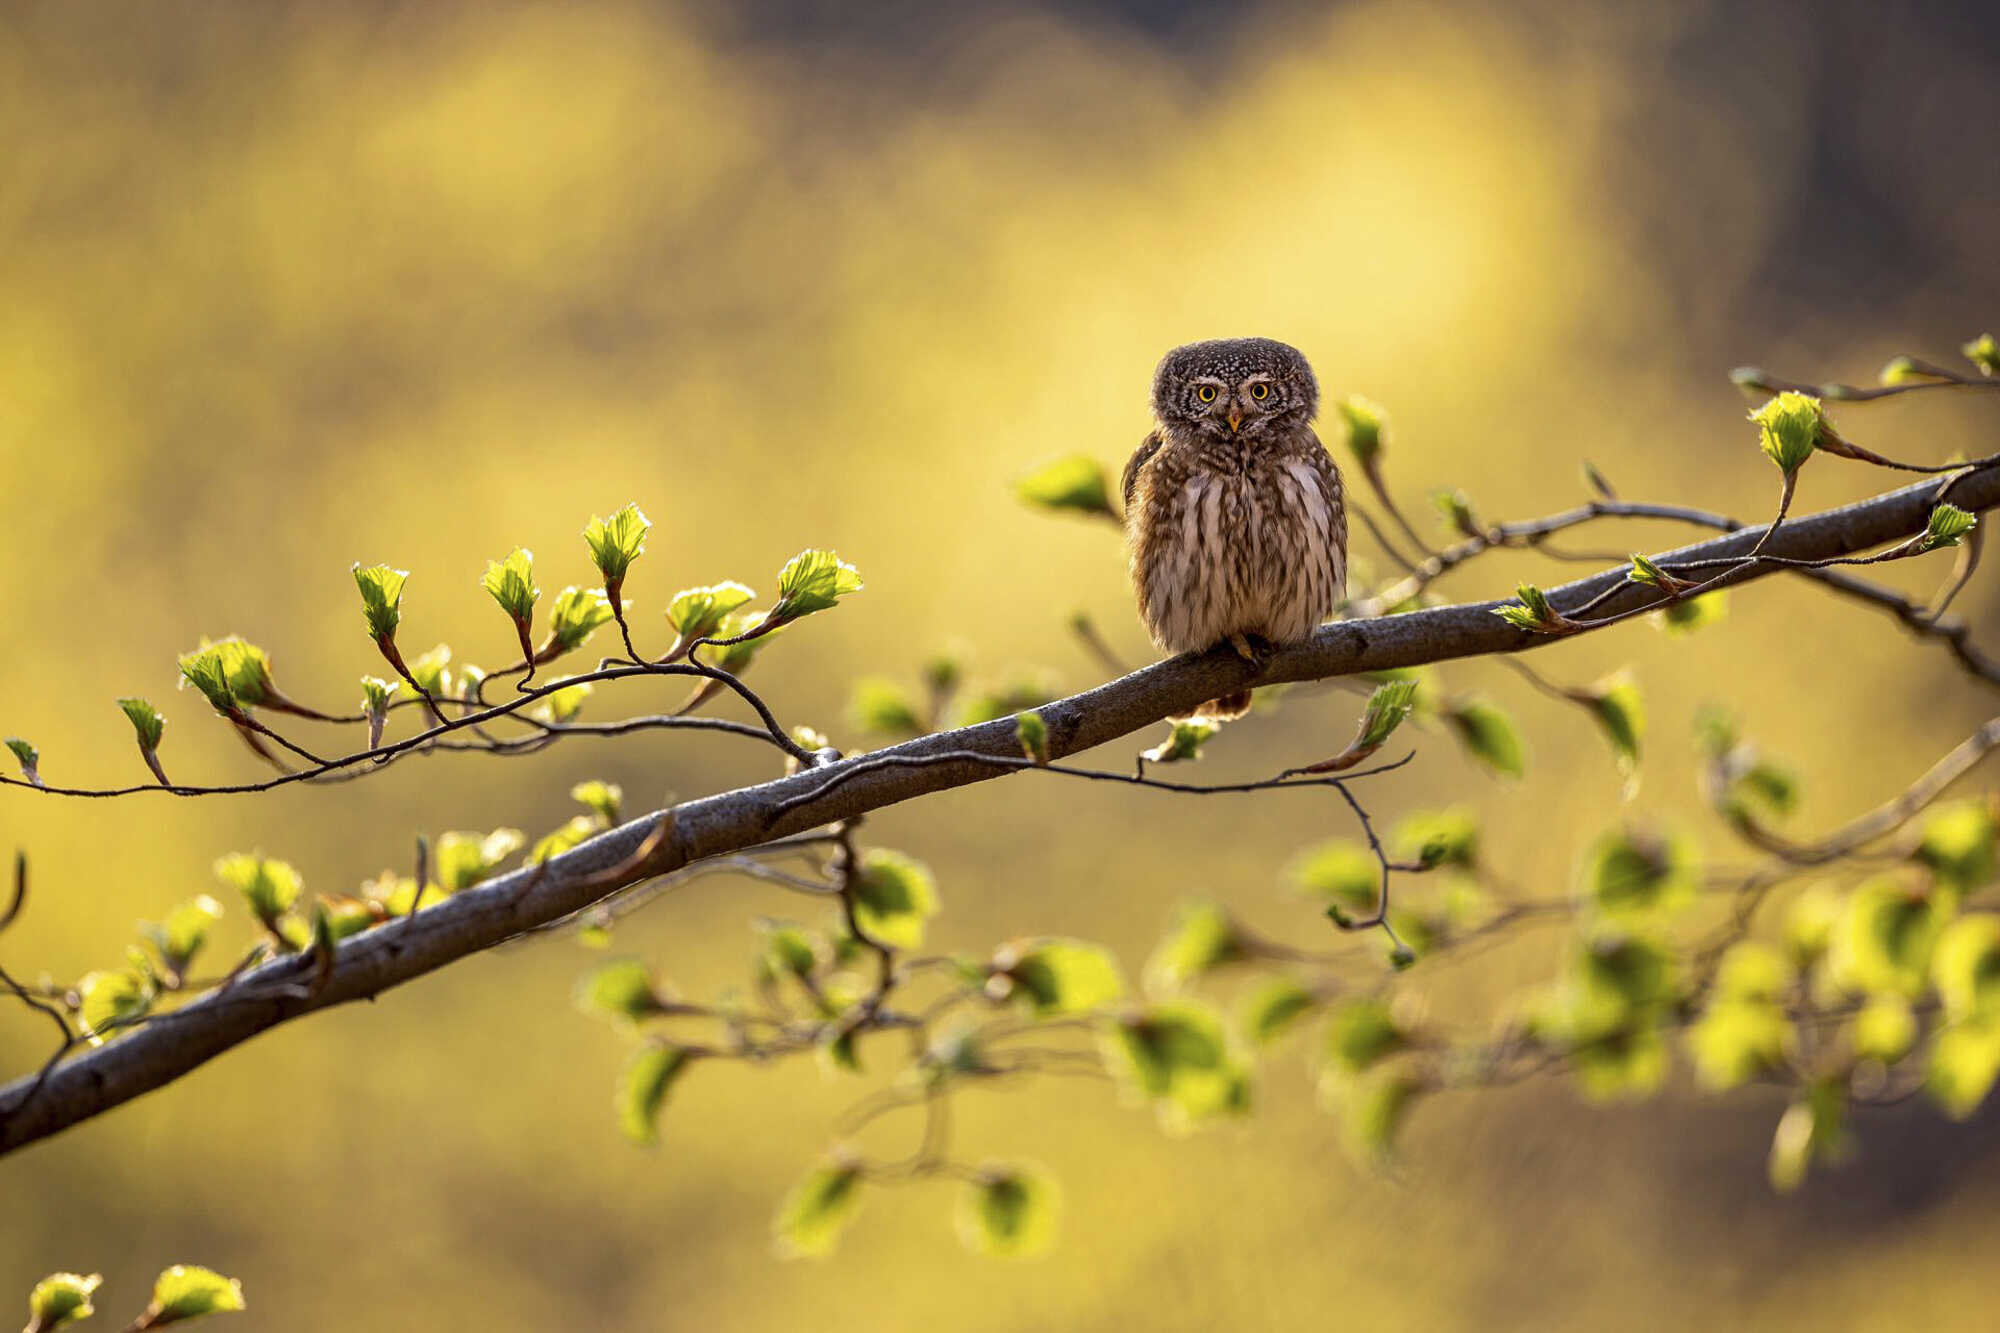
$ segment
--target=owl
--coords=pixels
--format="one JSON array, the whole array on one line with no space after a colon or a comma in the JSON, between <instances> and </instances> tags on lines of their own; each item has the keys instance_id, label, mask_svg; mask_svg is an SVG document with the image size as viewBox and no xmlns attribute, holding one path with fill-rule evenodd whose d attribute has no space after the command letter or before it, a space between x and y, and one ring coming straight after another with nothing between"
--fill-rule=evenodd
<instances>
[{"instance_id":1,"label":"owl","mask_svg":"<svg viewBox=\"0 0 2000 1333\"><path fill-rule=\"evenodd\" d=\"M1129 561L1140 613L1157 647L1168 653L1202 651L1225 641L1254 663L1271 647L1304 641L1344 597L1347 528L1339 470L1310 426L1318 404L1318 384L1303 354L1287 344L1260 337L1197 342L1173 349L1158 364L1151 391L1156 427L1132 456L1123 473ZM1238 717L1249 705L1248 691L1203 704L1199 716Z\"/></svg>"}]
</instances>

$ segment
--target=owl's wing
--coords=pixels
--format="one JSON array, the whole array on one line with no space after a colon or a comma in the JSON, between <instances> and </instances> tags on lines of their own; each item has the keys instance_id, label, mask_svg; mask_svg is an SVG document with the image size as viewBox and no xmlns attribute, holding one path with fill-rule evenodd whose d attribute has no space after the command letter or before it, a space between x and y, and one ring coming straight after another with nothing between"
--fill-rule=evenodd
<instances>
[{"instance_id":1,"label":"owl's wing","mask_svg":"<svg viewBox=\"0 0 2000 1333\"><path fill-rule=\"evenodd\" d=\"M1144 466L1161 449L1162 441L1157 430L1148 435L1131 457L1124 470L1122 480L1122 494L1125 509L1129 517L1134 501L1139 475Z\"/></svg>"}]
</instances>

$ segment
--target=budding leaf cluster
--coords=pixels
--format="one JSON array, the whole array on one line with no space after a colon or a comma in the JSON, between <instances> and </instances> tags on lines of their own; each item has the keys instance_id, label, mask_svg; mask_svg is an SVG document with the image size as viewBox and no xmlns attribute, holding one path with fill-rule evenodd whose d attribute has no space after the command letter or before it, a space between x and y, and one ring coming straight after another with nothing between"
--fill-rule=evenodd
<instances>
[{"instance_id":1,"label":"budding leaf cluster","mask_svg":"<svg viewBox=\"0 0 2000 1333\"><path fill-rule=\"evenodd\" d=\"M597 629L614 617L607 595L600 588L585 589L572 586L563 589L554 600L551 612L549 650L559 654L571 651L585 643Z\"/></svg>"},{"instance_id":2,"label":"budding leaf cluster","mask_svg":"<svg viewBox=\"0 0 2000 1333\"><path fill-rule=\"evenodd\" d=\"M1977 518L1972 514L1949 503L1936 505L1930 513L1926 531L1918 540L1917 550L1921 552L1956 546L1977 526Z\"/></svg>"},{"instance_id":3,"label":"budding leaf cluster","mask_svg":"<svg viewBox=\"0 0 2000 1333\"><path fill-rule=\"evenodd\" d=\"M669 622L683 640L715 637L728 617L755 597L754 591L740 582L725 581L720 583L685 589L674 596L666 612Z\"/></svg>"},{"instance_id":4,"label":"budding leaf cluster","mask_svg":"<svg viewBox=\"0 0 2000 1333\"><path fill-rule=\"evenodd\" d=\"M2000 344L1991 333L1984 333L1963 345L1961 349L1963 355L1976 366L1982 375L1990 377L2000 375Z\"/></svg>"},{"instance_id":5,"label":"budding leaf cluster","mask_svg":"<svg viewBox=\"0 0 2000 1333\"><path fill-rule=\"evenodd\" d=\"M842 561L831 550L809 549L791 559L780 572L778 600L766 618L771 624L785 623L835 606L841 598L863 589L863 581L855 567Z\"/></svg>"},{"instance_id":6,"label":"budding leaf cluster","mask_svg":"<svg viewBox=\"0 0 2000 1333\"><path fill-rule=\"evenodd\" d=\"M1517 628L1544 635L1560 635L1573 632L1578 626L1559 612L1550 604L1544 591L1535 585L1524 583L1517 586L1517 601L1494 608L1493 613Z\"/></svg>"},{"instance_id":7,"label":"budding leaf cluster","mask_svg":"<svg viewBox=\"0 0 2000 1333\"><path fill-rule=\"evenodd\" d=\"M528 549L516 547L503 561L489 561L481 585L502 609L519 625L526 625L531 619L540 592L533 582L533 555Z\"/></svg>"},{"instance_id":8,"label":"budding leaf cluster","mask_svg":"<svg viewBox=\"0 0 2000 1333\"><path fill-rule=\"evenodd\" d=\"M1829 428L1819 398L1795 391L1786 391L1778 394L1749 415L1760 428L1760 448L1787 477L1796 473L1820 444Z\"/></svg>"},{"instance_id":9,"label":"budding leaf cluster","mask_svg":"<svg viewBox=\"0 0 2000 1333\"><path fill-rule=\"evenodd\" d=\"M604 581L606 590L614 600L631 565L643 551L651 523L635 504L628 503L607 518L593 517L582 532L592 558Z\"/></svg>"},{"instance_id":10,"label":"budding leaf cluster","mask_svg":"<svg viewBox=\"0 0 2000 1333\"><path fill-rule=\"evenodd\" d=\"M379 642L393 640L400 624L400 606L408 572L380 564L365 567L357 562L351 569L363 602L365 619L370 637Z\"/></svg>"}]
</instances>

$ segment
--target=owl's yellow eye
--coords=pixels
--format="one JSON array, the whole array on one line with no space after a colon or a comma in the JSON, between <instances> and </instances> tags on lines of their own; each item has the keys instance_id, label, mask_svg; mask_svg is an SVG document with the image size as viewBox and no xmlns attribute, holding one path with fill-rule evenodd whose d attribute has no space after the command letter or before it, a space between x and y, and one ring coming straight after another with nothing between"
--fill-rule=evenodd
<instances>
[{"instance_id":1,"label":"owl's yellow eye","mask_svg":"<svg viewBox=\"0 0 2000 1333\"><path fill-rule=\"evenodd\" d=\"M1262 402L1269 398L1271 391L1268 384L1260 382L1251 386L1250 392L1252 397L1255 401Z\"/></svg>"},{"instance_id":2,"label":"owl's yellow eye","mask_svg":"<svg viewBox=\"0 0 2000 1333\"><path fill-rule=\"evenodd\" d=\"M1199 401L1205 404L1213 402L1217 396L1218 391L1215 386L1205 384L1197 387L1196 394Z\"/></svg>"}]
</instances>

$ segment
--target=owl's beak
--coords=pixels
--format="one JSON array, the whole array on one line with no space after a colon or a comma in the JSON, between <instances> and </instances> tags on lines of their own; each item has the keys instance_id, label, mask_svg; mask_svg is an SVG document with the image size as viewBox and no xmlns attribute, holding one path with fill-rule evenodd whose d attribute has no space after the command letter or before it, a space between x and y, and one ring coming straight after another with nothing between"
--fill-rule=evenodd
<instances>
[{"instance_id":1,"label":"owl's beak","mask_svg":"<svg viewBox=\"0 0 2000 1333\"><path fill-rule=\"evenodd\" d=\"M1227 410L1226 417L1231 432L1236 433L1243 418L1240 406L1232 404Z\"/></svg>"}]
</instances>

